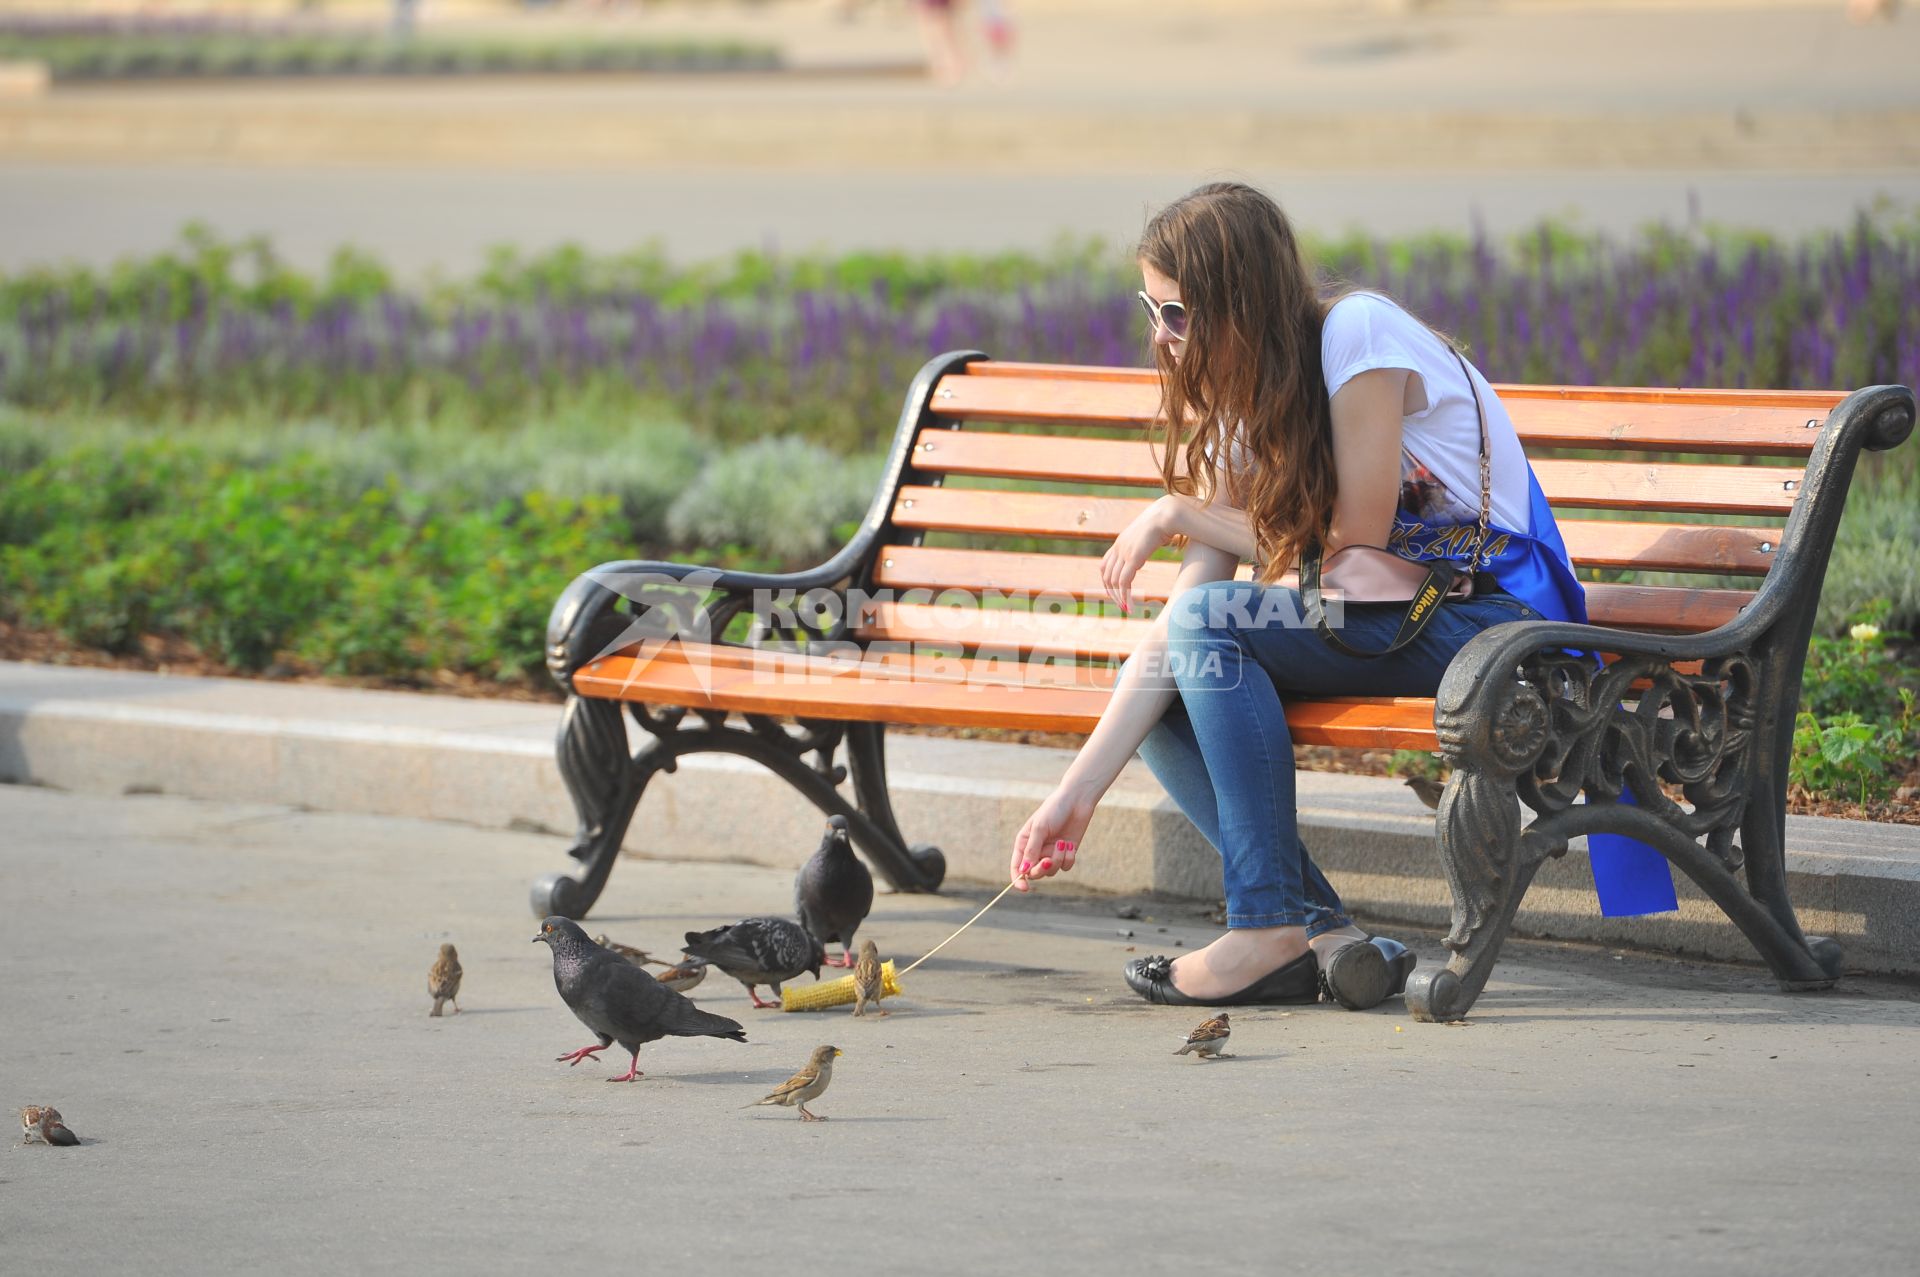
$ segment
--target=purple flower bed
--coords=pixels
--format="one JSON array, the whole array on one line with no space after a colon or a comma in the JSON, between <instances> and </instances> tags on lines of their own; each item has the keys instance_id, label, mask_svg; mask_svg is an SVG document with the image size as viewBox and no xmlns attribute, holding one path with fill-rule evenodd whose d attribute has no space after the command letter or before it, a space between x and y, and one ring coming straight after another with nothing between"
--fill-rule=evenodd
<instances>
[{"instance_id":1,"label":"purple flower bed","mask_svg":"<svg viewBox=\"0 0 1920 1277\"><path fill-rule=\"evenodd\" d=\"M944 284L913 264L850 286L817 269L658 278L540 285L516 297L493 282L426 297L394 289L381 274L357 289L245 289L223 276L174 275L140 288L77 277L0 279L0 399L31 408L175 420L251 413L270 420L317 417L369 423L448 415L482 426L584 401L611 410L661 400L727 439L797 431L852 450L886 436L910 373L931 353L972 346L1002 358L1126 365L1145 362L1145 336L1127 271L1084 263L1034 265L1013 285L997 280ZM1572 239L1551 229L1502 249L1483 241L1337 245L1324 256L1344 284L1382 288L1464 343L1495 381L1615 385L1844 388L1883 382L1920 384L1920 230L1860 224L1852 230L1788 244L1767 240L1699 242L1660 232L1626 244Z\"/></svg>"}]
</instances>

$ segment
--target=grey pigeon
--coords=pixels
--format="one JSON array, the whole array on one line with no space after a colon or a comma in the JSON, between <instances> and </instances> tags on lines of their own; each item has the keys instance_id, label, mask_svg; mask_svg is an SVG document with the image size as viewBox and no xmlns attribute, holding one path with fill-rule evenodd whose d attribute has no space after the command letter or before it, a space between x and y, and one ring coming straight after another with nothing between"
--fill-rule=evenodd
<instances>
[{"instance_id":1,"label":"grey pigeon","mask_svg":"<svg viewBox=\"0 0 1920 1277\"><path fill-rule=\"evenodd\" d=\"M683 953L704 960L746 986L755 1008L780 1007L781 983L809 970L817 978L825 957L823 945L797 923L779 917L750 917L740 922L705 932L687 932ZM764 984L772 987L777 1001L765 1002L758 997L754 987Z\"/></svg>"},{"instance_id":2,"label":"grey pigeon","mask_svg":"<svg viewBox=\"0 0 1920 1277\"><path fill-rule=\"evenodd\" d=\"M633 1054L628 1074L607 1080L627 1083L642 1075L637 1068L639 1050L642 1044L668 1036L711 1036L747 1041L740 1023L699 1009L686 998L662 985L647 972L592 942L575 922L560 916L547 917L532 942L548 944L552 954L555 983L562 999L597 1037L599 1043L556 1058L573 1065L606 1049L614 1040Z\"/></svg>"},{"instance_id":3,"label":"grey pigeon","mask_svg":"<svg viewBox=\"0 0 1920 1277\"><path fill-rule=\"evenodd\" d=\"M851 967L853 936L872 908L874 889L872 874L852 850L848 834L848 821L843 815L830 816L825 835L817 851L806 861L795 878L795 910L801 924L818 942L840 941L844 949L841 960L828 960L825 965Z\"/></svg>"}]
</instances>

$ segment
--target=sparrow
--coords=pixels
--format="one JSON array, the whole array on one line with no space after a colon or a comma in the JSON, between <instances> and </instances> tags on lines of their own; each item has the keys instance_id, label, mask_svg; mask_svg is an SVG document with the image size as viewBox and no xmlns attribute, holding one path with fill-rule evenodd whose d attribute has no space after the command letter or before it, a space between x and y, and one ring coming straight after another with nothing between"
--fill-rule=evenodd
<instances>
[{"instance_id":1,"label":"sparrow","mask_svg":"<svg viewBox=\"0 0 1920 1277\"><path fill-rule=\"evenodd\" d=\"M1445 784L1443 779L1420 776L1407 776L1404 783L1416 794L1425 806L1431 809L1437 809Z\"/></svg>"},{"instance_id":2,"label":"sparrow","mask_svg":"<svg viewBox=\"0 0 1920 1277\"><path fill-rule=\"evenodd\" d=\"M852 938L872 907L874 892L872 874L854 853L849 840L848 821L843 815L830 816L821 845L803 865L795 878L795 912L803 928L824 946L828 941L839 941L843 947L842 959L826 961L828 966L852 967Z\"/></svg>"},{"instance_id":3,"label":"sparrow","mask_svg":"<svg viewBox=\"0 0 1920 1277\"><path fill-rule=\"evenodd\" d=\"M1180 1055L1195 1053L1197 1058L1202 1059L1218 1056L1225 1058L1224 1049L1229 1040L1231 1031L1228 1014L1224 1013L1204 1022L1190 1032L1181 1048L1173 1054Z\"/></svg>"},{"instance_id":4,"label":"sparrow","mask_svg":"<svg viewBox=\"0 0 1920 1277\"><path fill-rule=\"evenodd\" d=\"M74 1146L80 1143L76 1135L66 1126L58 1110L50 1106L40 1105L29 1105L20 1110L23 1133L23 1142L30 1143L37 1140L53 1146Z\"/></svg>"},{"instance_id":5,"label":"sparrow","mask_svg":"<svg viewBox=\"0 0 1920 1277\"><path fill-rule=\"evenodd\" d=\"M615 1041L633 1054L627 1074L607 1080L628 1083L642 1075L636 1066L641 1045L668 1036L710 1036L747 1041L740 1023L699 1009L683 996L665 987L642 969L593 943L576 923L562 916L547 917L532 942L549 944L556 987L563 1001L598 1038L598 1043L556 1058L572 1065L605 1049Z\"/></svg>"},{"instance_id":6,"label":"sparrow","mask_svg":"<svg viewBox=\"0 0 1920 1277\"><path fill-rule=\"evenodd\" d=\"M822 1045L813 1050L806 1065L765 1097L745 1107L772 1105L797 1107L803 1121L818 1121L827 1119L809 1112L805 1106L807 1102L820 1096L830 1083L834 1059L843 1053L832 1045Z\"/></svg>"},{"instance_id":7,"label":"sparrow","mask_svg":"<svg viewBox=\"0 0 1920 1277\"><path fill-rule=\"evenodd\" d=\"M853 1015L864 1016L867 1003L872 1002L878 1005L883 995L883 971L876 944L870 939L862 940L858 960L855 965L853 975L856 1004ZM883 1009L877 1013L883 1017L891 1014Z\"/></svg>"},{"instance_id":8,"label":"sparrow","mask_svg":"<svg viewBox=\"0 0 1920 1277\"><path fill-rule=\"evenodd\" d=\"M799 925L787 918L751 917L740 922L705 932L687 932L683 953L708 962L745 985L755 1008L778 1008L782 982L808 970L817 978L826 956L822 944ZM767 1002L760 1000L754 988L763 984L772 986L776 1001Z\"/></svg>"},{"instance_id":9,"label":"sparrow","mask_svg":"<svg viewBox=\"0 0 1920 1277\"><path fill-rule=\"evenodd\" d=\"M438 956L429 969L428 978L428 991L435 1001L429 1017L441 1017L444 1003L452 1001L456 1014L458 1010L457 997L463 973L454 944L444 942L440 947Z\"/></svg>"},{"instance_id":10,"label":"sparrow","mask_svg":"<svg viewBox=\"0 0 1920 1277\"><path fill-rule=\"evenodd\" d=\"M613 941L604 933L594 938L594 943L624 958L635 965L656 965L667 967L674 964L663 960L653 958L647 951L617 942Z\"/></svg>"},{"instance_id":11,"label":"sparrow","mask_svg":"<svg viewBox=\"0 0 1920 1277\"><path fill-rule=\"evenodd\" d=\"M708 963L690 958L676 966L672 966L658 973L655 978L664 986L675 992L683 994L703 981L708 969Z\"/></svg>"}]
</instances>

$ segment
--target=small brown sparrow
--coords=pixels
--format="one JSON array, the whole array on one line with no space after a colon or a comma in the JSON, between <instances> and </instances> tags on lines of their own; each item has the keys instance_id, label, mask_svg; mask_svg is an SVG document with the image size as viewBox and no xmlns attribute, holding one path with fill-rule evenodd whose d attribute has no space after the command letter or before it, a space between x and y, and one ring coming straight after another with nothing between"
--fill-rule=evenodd
<instances>
[{"instance_id":1,"label":"small brown sparrow","mask_svg":"<svg viewBox=\"0 0 1920 1277\"><path fill-rule=\"evenodd\" d=\"M65 1125L59 1111L51 1106L29 1105L20 1110L23 1132L23 1141L29 1143L38 1141L55 1146L74 1146L80 1143L76 1135Z\"/></svg>"},{"instance_id":2,"label":"small brown sparrow","mask_svg":"<svg viewBox=\"0 0 1920 1277\"><path fill-rule=\"evenodd\" d=\"M806 1065L764 1098L747 1107L770 1105L797 1107L803 1121L818 1121L827 1119L809 1112L805 1104L822 1094L830 1082L834 1059L843 1053L831 1044L814 1048Z\"/></svg>"},{"instance_id":3,"label":"small brown sparrow","mask_svg":"<svg viewBox=\"0 0 1920 1277\"><path fill-rule=\"evenodd\" d=\"M442 1006L450 1000L458 1013L457 997L463 973L454 944L444 943L440 946L439 955L429 969L428 986L429 994L435 1001L429 1017L440 1017L443 1013Z\"/></svg>"},{"instance_id":4,"label":"small brown sparrow","mask_svg":"<svg viewBox=\"0 0 1920 1277\"><path fill-rule=\"evenodd\" d=\"M665 967L674 965L670 962L653 958L647 951L612 940L605 933L594 938L594 943L625 959L636 966L657 965Z\"/></svg>"},{"instance_id":5,"label":"small brown sparrow","mask_svg":"<svg viewBox=\"0 0 1920 1277\"><path fill-rule=\"evenodd\" d=\"M1403 782L1416 794L1424 805L1430 809L1437 809L1440 799L1445 787L1444 779L1421 776L1407 776Z\"/></svg>"},{"instance_id":6,"label":"small brown sparrow","mask_svg":"<svg viewBox=\"0 0 1920 1277\"><path fill-rule=\"evenodd\" d=\"M865 1016L868 1002L878 1005L884 995L882 966L875 942L867 938L861 942L858 958L854 966L853 983L856 1002L853 1014L857 1016ZM877 1013L883 1018L891 1013L883 1009Z\"/></svg>"},{"instance_id":7,"label":"small brown sparrow","mask_svg":"<svg viewBox=\"0 0 1920 1277\"><path fill-rule=\"evenodd\" d=\"M658 982L675 992L684 994L702 981L707 973L708 967L706 963L696 959L690 959L677 965L657 973L655 977Z\"/></svg>"},{"instance_id":8,"label":"small brown sparrow","mask_svg":"<svg viewBox=\"0 0 1920 1277\"><path fill-rule=\"evenodd\" d=\"M1231 1030L1228 1013L1223 1014L1203 1022L1188 1035L1182 1047L1173 1054L1180 1055L1194 1053L1200 1060L1217 1056L1224 1058L1224 1049L1230 1038Z\"/></svg>"}]
</instances>

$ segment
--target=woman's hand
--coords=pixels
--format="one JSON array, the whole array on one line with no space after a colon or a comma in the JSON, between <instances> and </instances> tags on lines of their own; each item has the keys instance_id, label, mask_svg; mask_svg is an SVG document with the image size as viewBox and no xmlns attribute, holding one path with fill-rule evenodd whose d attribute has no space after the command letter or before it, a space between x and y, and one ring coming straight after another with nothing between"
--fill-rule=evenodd
<instances>
[{"instance_id":1,"label":"woman's hand","mask_svg":"<svg viewBox=\"0 0 1920 1277\"><path fill-rule=\"evenodd\" d=\"M1097 805L1097 795L1084 795L1064 785L1048 796L1028 819L1016 835L1010 865L1010 875L1018 891L1030 891L1030 882L1072 869L1077 858L1078 845Z\"/></svg>"},{"instance_id":2,"label":"woman's hand","mask_svg":"<svg viewBox=\"0 0 1920 1277\"><path fill-rule=\"evenodd\" d=\"M1106 595L1126 613L1132 610L1132 583L1143 564L1175 534L1173 519L1178 498L1167 494L1153 502L1122 531L1101 561L1101 578Z\"/></svg>"}]
</instances>

